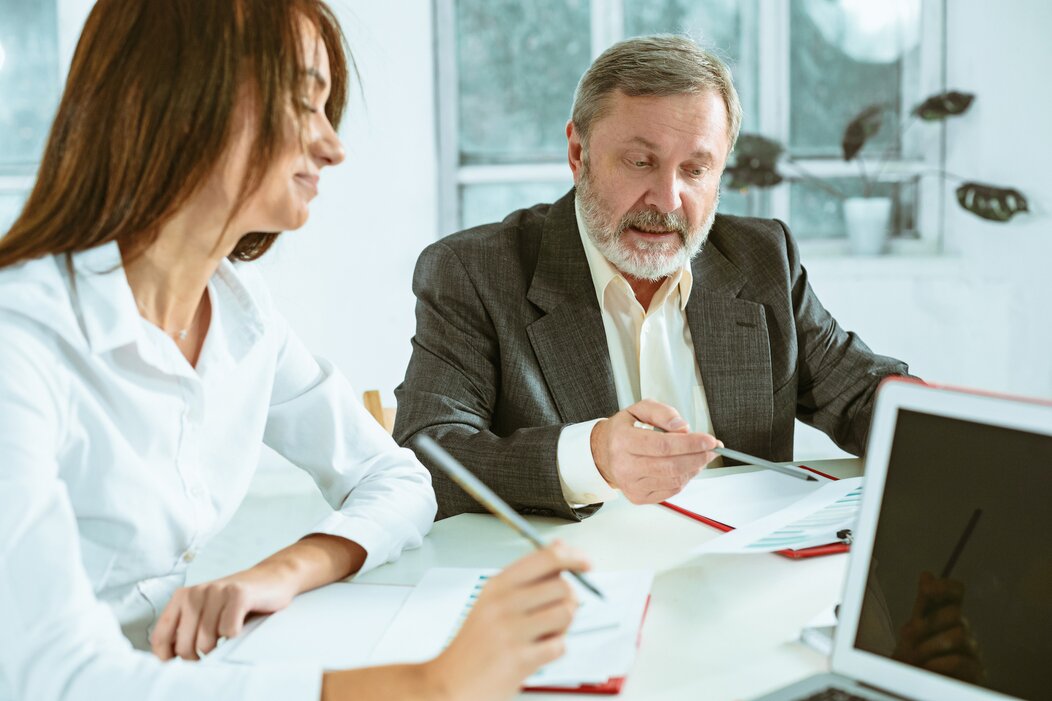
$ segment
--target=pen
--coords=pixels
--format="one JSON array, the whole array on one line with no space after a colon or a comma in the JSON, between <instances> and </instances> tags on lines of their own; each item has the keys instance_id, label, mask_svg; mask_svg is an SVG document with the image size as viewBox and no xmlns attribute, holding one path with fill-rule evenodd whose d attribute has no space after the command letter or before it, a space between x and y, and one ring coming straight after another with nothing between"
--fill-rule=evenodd
<instances>
[{"instance_id":1,"label":"pen","mask_svg":"<svg viewBox=\"0 0 1052 701\"><path fill-rule=\"evenodd\" d=\"M719 455L747 464L768 469L805 481L818 481L816 477L798 467L781 465L738 451L727 448L716 447L712 451ZM660 432L666 432L662 429L636 420L634 427Z\"/></svg>"},{"instance_id":2,"label":"pen","mask_svg":"<svg viewBox=\"0 0 1052 701\"><path fill-rule=\"evenodd\" d=\"M975 509L942 571L941 578L948 579L954 567L970 537L978 521L982 514L982 508Z\"/></svg>"},{"instance_id":3,"label":"pen","mask_svg":"<svg viewBox=\"0 0 1052 701\"><path fill-rule=\"evenodd\" d=\"M414 448L425 455L439 468L479 503L510 527L528 540L538 549L543 549L547 544L536 529L479 479L428 436L420 434L413 441ZM569 574L600 599L604 598L601 592L581 574L571 570Z\"/></svg>"}]
</instances>

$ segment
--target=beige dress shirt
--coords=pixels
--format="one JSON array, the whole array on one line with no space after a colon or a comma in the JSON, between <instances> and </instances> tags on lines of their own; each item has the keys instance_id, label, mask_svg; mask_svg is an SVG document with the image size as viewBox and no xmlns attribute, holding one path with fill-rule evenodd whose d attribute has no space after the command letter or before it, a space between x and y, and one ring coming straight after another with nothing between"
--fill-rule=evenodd
<instances>
[{"instance_id":1,"label":"beige dress shirt","mask_svg":"<svg viewBox=\"0 0 1052 701\"><path fill-rule=\"evenodd\" d=\"M693 282L692 270L687 264L664 281L646 310L639 304L628 282L594 245L588 235L585 222L577 206L577 223L602 315L619 407L623 409L643 399L652 399L673 406L688 423L691 430L712 433L712 428L705 393L686 316L686 308ZM569 504L589 504L603 502L615 497L618 492L605 481L595 465L590 449L590 433L598 419L568 426L561 432L557 448L558 467L564 496Z\"/></svg>"}]
</instances>

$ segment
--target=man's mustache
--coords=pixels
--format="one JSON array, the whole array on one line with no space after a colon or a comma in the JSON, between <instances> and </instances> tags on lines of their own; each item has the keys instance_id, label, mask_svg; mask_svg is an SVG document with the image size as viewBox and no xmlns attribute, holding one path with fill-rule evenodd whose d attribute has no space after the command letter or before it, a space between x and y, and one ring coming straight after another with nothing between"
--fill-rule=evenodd
<instances>
[{"instance_id":1,"label":"man's mustache","mask_svg":"<svg viewBox=\"0 0 1052 701\"><path fill-rule=\"evenodd\" d=\"M663 214L652 210L639 210L641 211L630 212L623 217L618 228L618 235L623 234L626 229L633 228L645 231L675 231L685 240L689 231L688 225L685 219L680 213L672 212Z\"/></svg>"}]
</instances>

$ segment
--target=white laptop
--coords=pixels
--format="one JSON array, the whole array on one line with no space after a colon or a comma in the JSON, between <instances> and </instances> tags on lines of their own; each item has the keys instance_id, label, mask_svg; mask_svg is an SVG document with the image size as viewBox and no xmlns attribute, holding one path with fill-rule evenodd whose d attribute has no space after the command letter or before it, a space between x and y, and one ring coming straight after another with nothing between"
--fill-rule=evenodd
<instances>
[{"instance_id":1,"label":"white laptop","mask_svg":"<svg viewBox=\"0 0 1052 701\"><path fill-rule=\"evenodd\" d=\"M832 673L812 677L763 697L762 701L913 699L918 701L1020 699L1052 699L1052 404L991 396L889 380L879 390L868 446L863 502L851 555L832 656Z\"/></svg>"}]
</instances>

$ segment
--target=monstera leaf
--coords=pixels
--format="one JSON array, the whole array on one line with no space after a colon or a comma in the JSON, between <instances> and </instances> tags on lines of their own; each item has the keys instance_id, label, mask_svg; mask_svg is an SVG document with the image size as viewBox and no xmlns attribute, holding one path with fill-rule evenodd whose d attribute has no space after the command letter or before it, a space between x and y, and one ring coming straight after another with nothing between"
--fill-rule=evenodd
<instances>
[{"instance_id":1,"label":"monstera leaf","mask_svg":"<svg viewBox=\"0 0 1052 701\"><path fill-rule=\"evenodd\" d=\"M951 91L930 96L912 110L913 115L925 121L939 121L948 117L962 114L969 109L976 95L954 91Z\"/></svg>"},{"instance_id":2,"label":"monstera leaf","mask_svg":"<svg viewBox=\"0 0 1052 701\"><path fill-rule=\"evenodd\" d=\"M849 161L856 157L867 141L879 132L883 121L883 114L886 108L884 104L875 104L866 108L855 117L847 126L843 135L842 143L844 160Z\"/></svg>"},{"instance_id":3,"label":"monstera leaf","mask_svg":"<svg viewBox=\"0 0 1052 701\"><path fill-rule=\"evenodd\" d=\"M770 187L782 182L783 178L777 171L777 163L784 149L780 142L755 134L744 134L739 137L734 150L735 162L724 170L731 176L729 187L742 190L750 187Z\"/></svg>"},{"instance_id":4,"label":"monstera leaf","mask_svg":"<svg viewBox=\"0 0 1052 701\"><path fill-rule=\"evenodd\" d=\"M1016 213L1029 211L1026 198L1018 190L1011 188L1005 188L973 182L966 182L957 188L956 193L959 204L965 209L982 218L997 222L1007 222Z\"/></svg>"}]
</instances>

